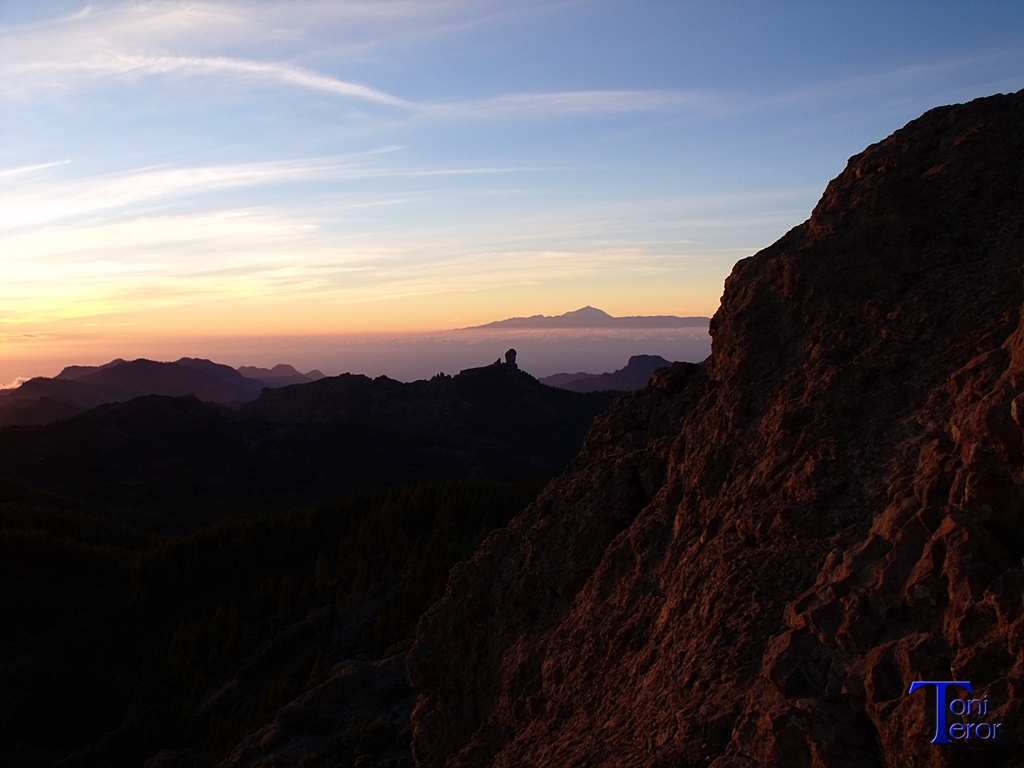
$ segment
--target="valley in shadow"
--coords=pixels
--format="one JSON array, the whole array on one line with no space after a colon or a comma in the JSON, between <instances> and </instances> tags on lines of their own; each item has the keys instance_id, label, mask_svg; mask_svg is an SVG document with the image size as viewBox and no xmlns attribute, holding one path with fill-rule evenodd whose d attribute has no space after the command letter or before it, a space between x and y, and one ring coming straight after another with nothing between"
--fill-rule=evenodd
<instances>
[{"instance_id":1,"label":"valley in shadow","mask_svg":"<svg viewBox=\"0 0 1024 768\"><path fill-rule=\"evenodd\" d=\"M404 677L404 653L419 615L443 594L451 566L470 555L488 532L509 522L575 455L594 418L613 401L616 392L581 394L545 386L513 365L498 364L410 383L348 375L271 389L233 408L191 396L150 395L98 406L51 424L0 428L0 608L6 618L2 637L0 751L4 765L142 765L207 765L224 759L255 733L262 740L303 733L295 749L319 750L337 765L350 765L366 754L379 764L406 764L413 694ZM304 694L315 689L314 702L302 704Z\"/></svg>"}]
</instances>

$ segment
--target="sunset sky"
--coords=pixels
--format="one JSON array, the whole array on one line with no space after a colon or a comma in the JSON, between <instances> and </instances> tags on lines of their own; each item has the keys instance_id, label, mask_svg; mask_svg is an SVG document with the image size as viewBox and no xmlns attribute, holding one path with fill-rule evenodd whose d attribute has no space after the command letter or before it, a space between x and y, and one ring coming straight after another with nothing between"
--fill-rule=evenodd
<instances>
[{"instance_id":1,"label":"sunset sky","mask_svg":"<svg viewBox=\"0 0 1024 768\"><path fill-rule=\"evenodd\" d=\"M711 315L731 267L802 221L847 158L931 107L1024 87L1024 2L552 2L416 1L91 3L3 0L0 4L0 381L118 356L202 353L203 341L437 331L518 315L562 313L589 304L614 314Z\"/></svg>"}]
</instances>

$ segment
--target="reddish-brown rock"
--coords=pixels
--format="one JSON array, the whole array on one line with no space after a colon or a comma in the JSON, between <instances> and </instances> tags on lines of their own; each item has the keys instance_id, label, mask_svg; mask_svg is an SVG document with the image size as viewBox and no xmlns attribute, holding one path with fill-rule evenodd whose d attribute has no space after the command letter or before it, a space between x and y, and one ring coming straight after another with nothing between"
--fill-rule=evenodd
<instances>
[{"instance_id":1,"label":"reddish-brown rock","mask_svg":"<svg viewBox=\"0 0 1024 768\"><path fill-rule=\"evenodd\" d=\"M1024 328L1021 323L1024 246L1024 96L1023 92L933 110L854 158L827 190L809 220L733 270L712 326L713 354L702 366L676 366L599 418L577 460L513 524L489 537L471 560L453 570L446 596L421 620L408 664L419 698L413 718L413 752L421 766L823 766L1011 766L1024 759L1024 567L1024 443ZM991 703L990 722L1002 722L999 739L934 746L934 692L906 693L914 680L969 680Z\"/></svg>"}]
</instances>

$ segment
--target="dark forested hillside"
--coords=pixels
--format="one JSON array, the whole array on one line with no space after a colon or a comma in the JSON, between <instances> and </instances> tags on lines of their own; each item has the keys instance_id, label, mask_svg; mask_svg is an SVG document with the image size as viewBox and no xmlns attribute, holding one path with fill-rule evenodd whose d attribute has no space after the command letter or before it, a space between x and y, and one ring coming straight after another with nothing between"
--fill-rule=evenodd
<instances>
[{"instance_id":1,"label":"dark forested hillside","mask_svg":"<svg viewBox=\"0 0 1024 768\"><path fill-rule=\"evenodd\" d=\"M331 665L346 659L379 659L401 651L420 613L443 593L449 567L469 554L487 531L503 524L535 496L539 482L450 481L391 489L306 509L236 516L184 536L162 536L12 484L4 484L0 512L0 605L5 616L0 673L0 750L4 765L42 765L80 751L75 764L137 765L160 749L189 747L216 760L246 734L273 720L279 707L325 679ZM398 730L385 734L385 746L401 743ZM226 685L234 687L229 697L217 692Z\"/></svg>"},{"instance_id":2,"label":"dark forested hillside","mask_svg":"<svg viewBox=\"0 0 1024 768\"><path fill-rule=\"evenodd\" d=\"M129 511L137 522L143 515L150 525L179 531L241 510L274 508L386 486L442 478L479 477L548 477L557 474L574 455L592 421L614 398L610 393L576 394L541 385L531 376L508 366L490 366L411 383L349 375L264 391L258 400L234 410L189 397L173 398L153 396L100 406L66 421L43 426L0 428L0 476L115 511Z\"/></svg>"},{"instance_id":3,"label":"dark forested hillside","mask_svg":"<svg viewBox=\"0 0 1024 768\"><path fill-rule=\"evenodd\" d=\"M0 762L4 765L139 765L160 752L156 764L200 765L245 753L246 738L266 739L269 731L288 749L315 751L331 765L351 765L360 757L398 766L406 759L412 694L404 679L404 651L419 615L443 593L449 568L532 500L544 481L567 464L608 396L584 396L547 388L511 366L492 366L411 384L352 376L272 390L242 409L230 410L189 397L148 397L102 406L50 426L0 428L0 689Z\"/></svg>"}]
</instances>

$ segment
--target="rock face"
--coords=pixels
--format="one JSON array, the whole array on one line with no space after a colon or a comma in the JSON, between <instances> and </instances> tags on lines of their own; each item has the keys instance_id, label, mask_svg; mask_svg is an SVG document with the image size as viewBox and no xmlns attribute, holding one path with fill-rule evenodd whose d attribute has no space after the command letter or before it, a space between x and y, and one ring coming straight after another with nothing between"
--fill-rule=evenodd
<instances>
[{"instance_id":1,"label":"rock face","mask_svg":"<svg viewBox=\"0 0 1024 768\"><path fill-rule=\"evenodd\" d=\"M1024 758L1024 567L1024 442L1024 327L1021 322L1024 245L1024 96L1023 92L933 110L850 160L806 222L734 269L711 327L714 353L701 367L678 364L598 418L578 458L524 513L485 541L472 560L453 569L446 596L422 618L409 659L411 681L420 694L413 717L413 752L421 766L819 766L1011 766ZM935 744L935 691L906 692L916 680L971 680L976 698L988 696L990 713L967 721L1000 722L999 738Z\"/></svg>"}]
</instances>

